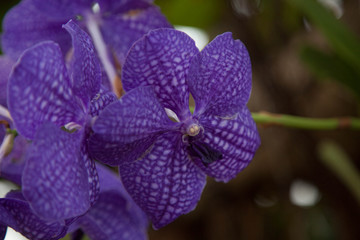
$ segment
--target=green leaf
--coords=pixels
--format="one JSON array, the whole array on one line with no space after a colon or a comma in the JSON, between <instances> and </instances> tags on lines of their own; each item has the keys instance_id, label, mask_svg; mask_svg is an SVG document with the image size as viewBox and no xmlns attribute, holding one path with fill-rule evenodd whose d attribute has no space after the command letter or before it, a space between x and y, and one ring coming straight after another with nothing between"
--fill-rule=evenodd
<instances>
[{"instance_id":1,"label":"green leaf","mask_svg":"<svg viewBox=\"0 0 360 240\"><path fill-rule=\"evenodd\" d=\"M358 37L354 34L340 21L328 10L323 7L320 3L314 0L286 0L293 4L305 13L312 23L316 25L323 33L339 57L340 57L360 73L360 42Z\"/></svg>"},{"instance_id":2,"label":"green leaf","mask_svg":"<svg viewBox=\"0 0 360 240\"><path fill-rule=\"evenodd\" d=\"M360 204L360 175L355 166L341 147L335 143L330 141L325 141L320 144L318 150L321 161L348 187L348 189L351 191Z\"/></svg>"},{"instance_id":3,"label":"green leaf","mask_svg":"<svg viewBox=\"0 0 360 240\"><path fill-rule=\"evenodd\" d=\"M345 85L351 90L360 98L360 74L350 65L337 56L332 54L325 53L319 50L309 46L306 46L301 49L300 56L301 58L316 75L321 78L330 78L336 80Z\"/></svg>"}]
</instances>

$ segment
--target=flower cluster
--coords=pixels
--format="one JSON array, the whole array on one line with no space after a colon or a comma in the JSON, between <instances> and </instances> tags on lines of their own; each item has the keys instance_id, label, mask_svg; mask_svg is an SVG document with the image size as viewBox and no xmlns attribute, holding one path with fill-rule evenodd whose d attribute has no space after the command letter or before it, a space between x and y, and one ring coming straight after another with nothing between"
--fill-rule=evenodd
<instances>
[{"instance_id":1,"label":"flower cluster","mask_svg":"<svg viewBox=\"0 0 360 240\"><path fill-rule=\"evenodd\" d=\"M184 33L173 29L151 0L122 1L100 0L96 2L84 0L68 1L24 0L5 16L1 46L6 54L0 58L0 138L4 139L0 148L0 175L21 186L21 190L9 192L5 198L0 199L0 237L5 237L7 225L31 239L60 239L70 232L74 239L80 239L85 232L91 239L146 239L146 230L149 218L155 229L163 227L196 207L206 182L207 175L225 183L233 178L249 164L260 144L260 139L254 122L246 105L251 92L251 65L248 53L242 42L233 39L230 33L219 35L200 52L191 38ZM195 108L192 113L189 107L190 95L195 100ZM118 167L119 176L102 164Z\"/></svg>"}]
</instances>

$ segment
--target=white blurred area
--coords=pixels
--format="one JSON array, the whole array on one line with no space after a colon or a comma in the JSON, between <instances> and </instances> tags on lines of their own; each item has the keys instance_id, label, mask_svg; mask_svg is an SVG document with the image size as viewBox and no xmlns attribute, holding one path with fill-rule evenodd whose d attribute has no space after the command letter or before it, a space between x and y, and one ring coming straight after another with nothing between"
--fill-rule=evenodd
<instances>
[{"instance_id":1,"label":"white blurred area","mask_svg":"<svg viewBox=\"0 0 360 240\"><path fill-rule=\"evenodd\" d=\"M308 182L301 180L296 180L291 184L290 191L290 201L295 205L302 207L310 207L315 205L320 199L320 194L318 188L314 185Z\"/></svg>"},{"instance_id":2,"label":"white blurred area","mask_svg":"<svg viewBox=\"0 0 360 240\"><path fill-rule=\"evenodd\" d=\"M19 233L10 228L9 229L8 227L6 236L4 240L29 240L23 236Z\"/></svg>"},{"instance_id":3,"label":"white blurred area","mask_svg":"<svg viewBox=\"0 0 360 240\"><path fill-rule=\"evenodd\" d=\"M194 40L196 45L199 50L201 50L207 45L209 41L209 37L207 33L203 30L199 28L187 26L175 26L175 29L184 32L188 35Z\"/></svg>"},{"instance_id":4,"label":"white blurred area","mask_svg":"<svg viewBox=\"0 0 360 240\"><path fill-rule=\"evenodd\" d=\"M9 191L17 189L17 187L16 185L4 180L0 180L0 198L4 198L5 196ZM6 236L4 240L27 240L27 238L23 237L23 236L12 229L8 227Z\"/></svg>"},{"instance_id":5,"label":"white blurred area","mask_svg":"<svg viewBox=\"0 0 360 240\"><path fill-rule=\"evenodd\" d=\"M344 12L343 7L343 1L341 0L318 0L318 2L319 2L326 7L331 10L334 14L337 19L341 18Z\"/></svg>"}]
</instances>

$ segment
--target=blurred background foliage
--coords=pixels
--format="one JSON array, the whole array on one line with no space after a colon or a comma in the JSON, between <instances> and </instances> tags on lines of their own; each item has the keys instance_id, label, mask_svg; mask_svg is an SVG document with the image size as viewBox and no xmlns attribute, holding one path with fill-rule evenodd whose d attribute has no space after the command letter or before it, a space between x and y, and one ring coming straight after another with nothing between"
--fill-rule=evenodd
<instances>
[{"instance_id":1,"label":"blurred background foliage","mask_svg":"<svg viewBox=\"0 0 360 240\"><path fill-rule=\"evenodd\" d=\"M209 240L226 239L309 239L313 240L344 239L360 239L360 229L357 224L360 214L360 179L359 175L360 157L360 132L348 130L312 131L259 125L262 145L249 167L227 184L218 183L209 178L202 198L195 211L178 219L173 223L157 231L149 230L150 239L158 240L167 239L178 240L205 239ZM248 48L252 60L253 72L253 86L252 95L248 106L252 112L264 111L308 117L324 118L346 116L359 117L360 75L360 0L173 0L154 0L172 24L177 25L197 27L205 31L211 39L227 30L233 32L234 38L241 39ZM1 1L0 6L1 17L9 7L19 1Z\"/></svg>"}]
</instances>

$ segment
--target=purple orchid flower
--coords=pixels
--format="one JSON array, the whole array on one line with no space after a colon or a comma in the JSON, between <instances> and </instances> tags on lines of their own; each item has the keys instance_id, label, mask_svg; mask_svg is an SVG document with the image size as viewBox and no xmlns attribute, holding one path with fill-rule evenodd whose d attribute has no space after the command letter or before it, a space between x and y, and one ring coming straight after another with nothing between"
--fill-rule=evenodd
<instances>
[{"instance_id":1,"label":"purple orchid flower","mask_svg":"<svg viewBox=\"0 0 360 240\"><path fill-rule=\"evenodd\" d=\"M15 191L11 192L4 198L0 199L0 239L5 236L7 226L11 227L22 234L26 237L33 240L56 240L62 238L68 233L72 233L78 230L85 233L91 240L100 240L104 239L111 240L142 240L147 239L146 232L148 221L145 215L137 205L135 204L121 184L120 179L111 171L107 168L98 164L96 167L99 175L99 180L101 189L98 200L89 210L85 215L61 221L47 221L37 216L21 193Z\"/></svg>"},{"instance_id":2,"label":"purple orchid flower","mask_svg":"<svg viewBox=\"0 0 360 240\"><path fill-rule=\"evenodd\" d=\"M87 140L91 118L110 102L116 100L116 96L110 92L106 92L101 89L101 73L100 64L89 36L71 20L63 27L69 32L73 39L74 52L68 70L58 44L48 41L36 45L25 51L15 65L9 80L8 89L8 105L16 129L23 136L33 141L26 154L25 166L22 178L22 193L33 211L44 219L56 221L68 219L85 213L95 202L98 196L99 186L95 163L88 155ZM67 131L61 130L63 126Z\"/></svg>"},{"instance_id":3,"label":"purple orchid flower","mask_svg":"<svg viewBox=\"0 0 360 240\"><path fill-rule=\"evenodd\" d=\"M123 63L127 52L133 43L150 30L163 27L172 27L154 4L152 0L62 0L53 1L32 0L24 0L7 13L4 19L3 26L2 46L5 53L16 60L24 50L44 40L53 40L59 44L65 56L71 47L69 35L60 27L71 19L72 19L91 35L103 67L108 79L111 82L114 92L116 87L117 71L116 62Z\"/></svg>"},{"instance_id":4,"label":"purple orchid flower","mask_svg":"<svg viewBox=\"0 0 360 240\"><path fill-rule=\"evenodd\" d=\"M194 209L200 197L206 181L206 175L213 177L217 180L226 182L233 178L248 165L260 144L260 140L256 126L246 105L251 92L251 65L248 53L244 45L238 40L233 40L229 32L217 37L200 52L191 38L182 32L170 29L158 29L150 32L134 44L125 61L122 76L124 88L129 92L118 101L111 104L103 110L93 126L94 135L90 139L91 153L99 160L112 165L119 165L120 174L125 187L138 205L146 212L153 223L154 228L160 228L171 222L179 216ZM189 109L189 96L190 92L195 101L195 110L192 115ZM177 121L171 121L166 112L171 112Z\"/></svg>"}]
</instances>

